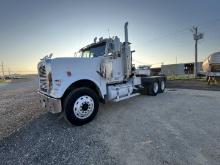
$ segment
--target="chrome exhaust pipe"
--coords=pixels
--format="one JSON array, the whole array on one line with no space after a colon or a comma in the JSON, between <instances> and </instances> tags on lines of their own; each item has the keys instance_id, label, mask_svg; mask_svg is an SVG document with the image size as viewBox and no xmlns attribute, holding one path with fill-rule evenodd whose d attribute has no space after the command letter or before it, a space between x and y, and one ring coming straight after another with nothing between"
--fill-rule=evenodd
<instances>
[{"instance_id":1,"label":"chrome exhaust pipe","mask_svg":"<svg viewBox=\"0 0 220 165\"><path fill-rule=\"evenodd\" d=\"M129 43L128 42L128 22L126 22L124 26L125 38L125 44Z\"/></svg>"}]
</instances>

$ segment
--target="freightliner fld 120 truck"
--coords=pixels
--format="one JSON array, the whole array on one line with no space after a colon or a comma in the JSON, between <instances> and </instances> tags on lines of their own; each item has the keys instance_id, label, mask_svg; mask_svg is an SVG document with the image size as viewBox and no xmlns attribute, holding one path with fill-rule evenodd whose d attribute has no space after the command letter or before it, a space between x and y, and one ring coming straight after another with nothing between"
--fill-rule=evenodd
<instances>
[{"instance_id":1,"label":"freightliner fld 120 truck","mask_svg":"<svg viewBox=\"0 0 220 165\"><path fill-rule=\"evenodd\" d=\"M80 56L76 57L54 58L53 60L50 55L45 57L38 63L39 89L40 101L44 108L53 113L58 113L62 112L65 114L65 118L71 123L75 125L82 125L92 120L97 114L99 106L99 102L103 103L111 101L116 102L136 96L140 94L146 94L154 96L165 91L166 76L149 76L148 71L141 67L136 70L132 63L132 53L135 52L130 50L130 44L128 40L128 28L127 30L128 23L125 23L124 29L125 35L125 41L121 42L117 36L105 39L101 38L97 41L96 37L93 43L82 48L79 52Z\"/></svg>"}]
</instances>

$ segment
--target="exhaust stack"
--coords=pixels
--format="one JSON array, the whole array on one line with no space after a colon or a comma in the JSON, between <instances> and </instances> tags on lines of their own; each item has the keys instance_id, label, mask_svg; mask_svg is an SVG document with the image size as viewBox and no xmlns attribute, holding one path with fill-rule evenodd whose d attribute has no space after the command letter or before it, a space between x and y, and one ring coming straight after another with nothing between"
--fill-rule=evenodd
<instances>
[{"instance_id":1,"label":"exhaust stack","mask_svg":"<svg viewBox=\"0 0 220 165\"><path fill-rule=\"evenodd\" d=\"M126 22L124 26L125 38L125 44L129 43L128 42L128 22Z\"/></svg>"},{"instance_id":2,"label":"exhaust stack","mask_svg":"<svg viewBox=\"0 0 220 165\"><path fill-rule=\"evenodd\" d=\"M131 73L131 53L129 44L128 39L128 22L126 22L124 26L125 39L124 48L124 53L123 60L124 68L125 78L126 80L130 77Z\"/></svg>"}]
</instances>

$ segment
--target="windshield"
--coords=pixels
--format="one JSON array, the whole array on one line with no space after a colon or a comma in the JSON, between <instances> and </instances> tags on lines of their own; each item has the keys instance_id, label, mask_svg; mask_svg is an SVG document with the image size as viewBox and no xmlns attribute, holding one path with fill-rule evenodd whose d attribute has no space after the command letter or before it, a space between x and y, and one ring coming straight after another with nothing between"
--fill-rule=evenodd
<instances>
[{"instance_id":1,"label":"windshield","mask_svg":"<svg viewBox=\"0 0 220 165\"><path fill-rule=\"evenodd\" d=\"M86 58L90 58L102 56L105 54L105 50L106 44L104 41L103 43L101 43L97 45L95 45L86 49L82 51L82 53L81 57Z\"/></svg>"}]
</instances>

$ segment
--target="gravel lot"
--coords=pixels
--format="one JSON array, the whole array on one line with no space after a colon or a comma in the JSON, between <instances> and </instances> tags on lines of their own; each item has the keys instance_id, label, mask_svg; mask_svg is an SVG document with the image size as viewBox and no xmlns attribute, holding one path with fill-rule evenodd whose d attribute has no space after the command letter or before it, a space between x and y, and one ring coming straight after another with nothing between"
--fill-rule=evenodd
<instances>
[{"instance_id":1,"label":"gravel lot","mask_svg":"<svg viewBox=\"0 0 220 165\"><path fill-rule=\"evenodd\" d=\"M0 84L0 135L0 139L6 136L7 136L18 129L22 126L27 122L37 117L43 113L45 113L40 107L38 97L36 93L37 89L36 90L37 84L37 80L36 76L34 77L29 77L22 79L18 79L11 82L13 83L5 84Z\"/></svg>"},{"instance_id":2,"label":"gravel lot","mask_svg":"<svg viewBox=\"0 0 220 165\"><path fill-rule=\"evenodd\" d=\"M18 122L21 127L25 122L35 118L20 129L9 136L4 138L0 142L0 156L1 164L74 164L78 165L85 164L117 164L140 165L144 164L153 165L162 165L171 164L176 165L189 164L196 165L205 164L220 165L220 101L219 103L220 92L216 91L210 91L179 89L168 89L166 92L155 97L145 96L138 96L134 98L117 103L101 105L100 110L96 118L89 124L79 127L69 125L63 118L62 115L53 115L42 111L37 103L37 96L33 84L36 84L36 78L32 81L22 82L14 88L12 85L6 89L0 89L1 95L0 103L4 105L0 110L1 126L1 136L6 134L2 132L10 128L9 132L13 131L11 124L17 128L14 124ZM10 121L15 118L17 118L17 121Z\"/></svg>"}]
</instances>

